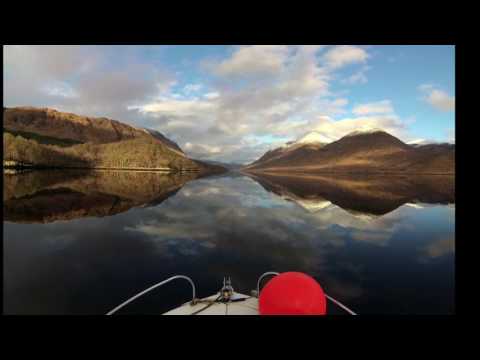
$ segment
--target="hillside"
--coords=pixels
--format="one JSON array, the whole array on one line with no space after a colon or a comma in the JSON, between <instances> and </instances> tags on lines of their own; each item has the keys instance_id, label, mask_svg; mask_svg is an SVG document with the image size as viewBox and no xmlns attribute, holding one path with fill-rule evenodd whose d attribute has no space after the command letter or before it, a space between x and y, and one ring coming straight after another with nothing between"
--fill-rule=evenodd
<instances>
[{"instance_id":1,"label":"hillside","mask_svg":"<svg viewBox=\"0 0 480 360\"><path fill-rule=\"evenodd\" d=\"M78 143L103 143L116 142L136 138L153 138L157 140L173 150L182 154L184 153L177 144L167 138L157 131L146 129L136 128L118 121L102 117L99 118L82 116L70 113L60 112L56 110L47 108L21 107L14 108L4 108L4 128L13 131L33 133L47 137Z\"/></svg>"},{"instance_id":2,"label":"hillside","mask_svg":"<svg viewBox=\"0 0 480 360\"><path fill-rule=\"evenodd\" d=\"M327 144L321 143L301 143L297 142L285 147L276 149L266 153L258 160L245 167L243 171L292 172L305 172L312 173L333 172L358 173L356 172L407 173L453 174L455 170L455 145L434 144L419 146L411 146L383 131L377 130L369 132L355 132L347 135L336 141Z\"/></svg>"},{"instance_id":3,"label":"hillside","mask_svg":"<svg viewBox=\"0 0 480 360\"><path fill-rule=\"evenodd\" d=\"M43 167L73 167L131 169L151 169L169 171L184 171L217 172L223 170L218 167L194 161L188 158L176 144L157 131L135 128L117 121L104 118L90 118L48 109L26 108L4 109L4 166L17 166L21 163L28 166Z\"/></svg>"}]
</instances>

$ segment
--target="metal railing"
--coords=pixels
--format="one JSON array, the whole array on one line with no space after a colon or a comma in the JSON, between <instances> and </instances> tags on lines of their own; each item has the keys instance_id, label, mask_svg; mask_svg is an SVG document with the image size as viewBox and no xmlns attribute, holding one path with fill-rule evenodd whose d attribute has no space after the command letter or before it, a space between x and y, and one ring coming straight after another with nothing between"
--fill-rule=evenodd
<instances>
[{"instance_id":1,"label":"metal railing","mask_svg":"<svg viewBox=\"0 0 480 360\"><path fill-rule=\"evenodd\" d=\"M196 299L196 291L195 286L193 282L189 277L182 275L175 275L144 290L130 298L113 309L106 314L107 315L111 315L118 311L118 310L122 308L136 299L156 288L176 279L184 279L188 281L191 285L192 287L192 303L194 303Z\"/></svg>"},{"instance_id":2,"label":"metal railing","mask_svg":"<svg viewBox=\"0 0 480 360\"><path fill-rule=\"evenodd\" d=\"M266 272L260 276L257 282L257 297L259 296L260 292L260 286L261 280L265 277L269 275L272 275L276 276L280 274L277 272L269 271L271 272Z\"/></svg>"}]
</instances>

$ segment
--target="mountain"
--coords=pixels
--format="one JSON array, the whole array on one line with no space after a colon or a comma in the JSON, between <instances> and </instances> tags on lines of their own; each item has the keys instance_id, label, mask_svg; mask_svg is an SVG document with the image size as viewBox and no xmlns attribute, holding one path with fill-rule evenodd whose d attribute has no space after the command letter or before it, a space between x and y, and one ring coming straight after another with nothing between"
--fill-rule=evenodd
<instances>
[{"instance_id":1,"label":"mountain","mask_svg":"<svg viewBox=\"0 0 480 360\"><path fill-rule=\"evenodd\" d=\"M296 141L295 143L308 144L316 144L314 143L321 144L326 144L332 142L332 139L319 132L315 131L313 131L308 133Z\"/></svg>"},{"instance_id":2,"label":"mountain","mask_svg":"<svg viewBox=\"0 0 480 360\"><path fill-rule=\"evenodd\" d=\"M266 163L278 162L284 159L293 158L293 159L301 157L314 152L326 145L331 140L317 132L310 132L298 140L293 142L287 142L284 146L268 151L260 158L247 166L247 168L261 166Z\"/></svg>"},{"instance_id":3,"label":"mountain","mask_svg":"<svg viewBox=\"0 0 480 360\"><path fill-rule=\"evenodd\" d=\"M408 142L408 146L409 145L416 148L440 148L438 149L445 148L453 149L455 148L455 144L444 142L443 143L432 141L420 139Z\"/></svg>"},{"instance_id":4,"label":"mountain","mask_svg":"<svg viewBox=\"0 0 480 360\"><path fill-rule=\"evenodd\" d=\"M403 142L399 139L379 129L375 129L367 131L356 131L345 136L338 140L327 144L320 142L310 142L306 141L302 143L298 141L270 151L254 162L243 168L244 171L293 172L322 173L330 172L343 173L373 172L388 173L412 173L451 174L455 173L455 146L450 144L432 144L412 146Z\"/></svg>"},{"instance_id":5,"label":"mountain","mask_svg":"<svg viewBox=\"0 0 480 360\"><path fill-rule=\"evenodd\" d=\"M4 128L13 131L20 132L34 133L42 136L54 138L75 143L107 143L114 142L142 137L149 137L154 138L173 150L183 154L183 152L177 144L167 138L157 131L148 129L137 128L117 121L102 117L91 117L81 116L70 113L60 112L54 109L45 108L23 107L17 107L15 108L4 108Z\"/></svg>"},{"instance_id":6,"label":"mountain","mask_svg":"<svg viewBox=\"0 0 480 360\"><path fill-rule=\"evenodd\" d=\"M220 170L207 164L194 161L186 156L178 145L157 131L133 127L115 120L104 118L86 117L45 108L19 107L15 108L4 108L4 165L17 165L21 163L33 166L44 167L76 167L99 168L148 169L171 171L197 171L204 172Z\"/></svg>"}]
</instances>

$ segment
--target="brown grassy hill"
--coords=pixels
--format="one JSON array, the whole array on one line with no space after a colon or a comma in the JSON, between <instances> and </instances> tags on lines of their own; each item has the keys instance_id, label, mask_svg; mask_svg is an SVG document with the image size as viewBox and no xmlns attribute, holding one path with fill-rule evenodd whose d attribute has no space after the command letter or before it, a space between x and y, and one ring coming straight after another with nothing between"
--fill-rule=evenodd
<instances>
[{"instance_id":1,"label":"brown grassy hill","mask_svg":"<svg viewBox=\"0 0 480 360\"><path fill-rule=\"evenodd\" d=\"M226 171L223 168L192 160L186 157L182 150L174 143L157 131L138 129L114 120L103 118L91 118L68 113L59 112L55 110L24 107L26 108L4 108L4 143L3 147L4 155L4 166L63 167L110 168L133 169L152 169L170 171L198 171L203 173Z\"/></svg>"},{"instance_id":2,"label":"brown grassy hill","mask_svg":"<svg viewBox=\"0 0 480 360\"><path fill-rule=\"evenodd\" d=\"M151 130L139 129L115 120L102 117L98 118L82 116L70 113L60 112L56 110L47 108L21 107L14 108L4 108L4 128L12 131L27 132L68 141L68 140L81 143L91 142L92 143L105 143L121 141L136 138L153 138L176 151L183 154L183 152L177 144L163 136L161 133Z\"/></svg>"},{"instance_id":3,"label":"brown grassy hill","mask_svg":"<svg viewBox=\"0 0 480 360\"><path fill-rule=\"evenodd\" d=\"M306 172L310 173L333 172L344 172L348 173L365 172L418 173L451 174L455 173L455 155L454 146L447 147L443 146L414 147L406 144L397 138L383 131L376 131L368 133L357 133L346 136L336 141L323 146L303 145L281 156L268 156L261 161L256 161L243 169L247 171Z\"/></svg>"},{"instance_id":4,"label":"brown grassy hill","mask_svg":"<svg viewBox=\"0 0 480 360\"><path fill-rule=\"evenodd\" d=\"M283 147L268 151L261 157L248 166L253 166L258 164L273 163L274 160L276 164L277 163L281 163L283 159L293 159L302 158L310 154L314 153L325 145L321 143L307 144L300 143L298 144L290 144L286 147Z\"/></svg>"},{"instance_id":5,"label":"brown grassy hill","mask_svg":"<svg viewBox=\"0 0 480 360\"><path fill-rule=\"evenodd\" d=\"M95 144L91 143L79 144L65 147L41 144L33 140L26 139L19 135L15 136L4 131L3 141L4 160L13 160L39 167L68 167L109 168L142 168L172 170L199 170L199 165L186 157L179 155L161 143L151 138L135 138L116 142Z\"/></svg>"}]
</instances>

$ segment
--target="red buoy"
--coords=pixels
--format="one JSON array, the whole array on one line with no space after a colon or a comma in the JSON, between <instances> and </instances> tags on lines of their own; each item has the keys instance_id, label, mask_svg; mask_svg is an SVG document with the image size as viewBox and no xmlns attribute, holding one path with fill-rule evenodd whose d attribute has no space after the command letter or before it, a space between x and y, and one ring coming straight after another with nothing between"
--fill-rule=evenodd
<instances>
[{"instance_id":1,"label":"red buoy","mask_svg":"<svg viewBox=\"0 0 480 360\"><path fill-rule=\"evenodd\" d=\"M326 315L326 298L322 288L315 279L303 273L297 272L285 272L271 279L260 292L259 301L259 311L261 315Z\"/></svg>"}]
</instances>

